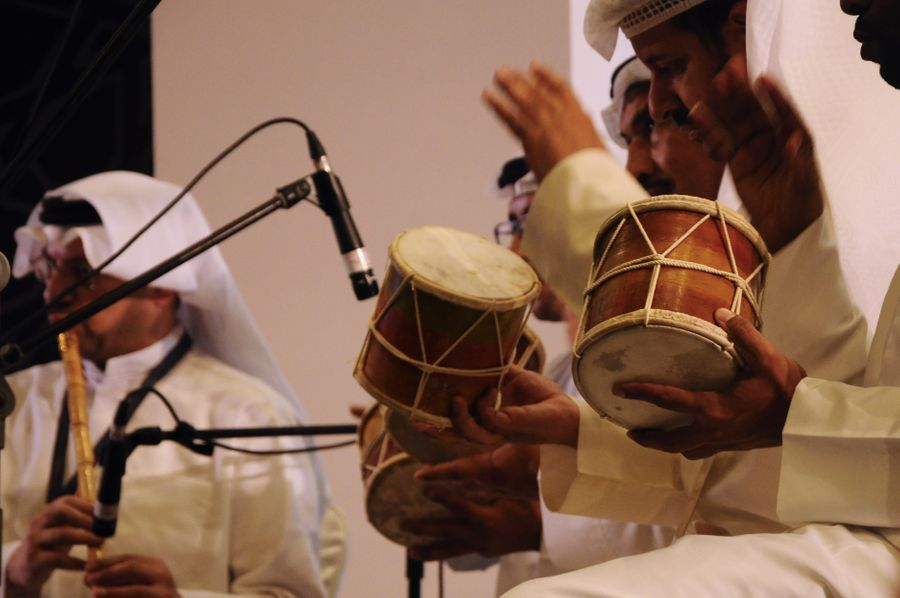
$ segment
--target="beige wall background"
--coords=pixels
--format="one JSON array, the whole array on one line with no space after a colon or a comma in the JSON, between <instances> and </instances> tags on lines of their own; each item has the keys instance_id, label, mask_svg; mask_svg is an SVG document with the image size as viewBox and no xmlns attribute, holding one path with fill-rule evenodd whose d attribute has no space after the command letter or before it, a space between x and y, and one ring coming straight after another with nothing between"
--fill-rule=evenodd
<instances>
[{"instance_id":1,"label":"beige wall background","mask_svg":"<svg viewBox=\"0 0 900 598\"><path fill-rule=\"evenodd\" d=\"M384 269L389 242L402 230L418 225L439 223L489 236L493 224L505 217L505 205L491 196L490 185L503 161L517 153L513 140L481 105L478 95L501 64L525 66L533 56L569 74L568 14L565 3L551 1L479 0L431 1L181 0L161 3L153 17L155 153L157 176L182 184L223 147L257 122L285 114L306 121L320 136L351 200L354 216L380 276ZM329 221L317 208L304 204L274 215L221 246L254 314L314 423L349 422L348 406L371 400L350 376L374 302L356 303L336 248ZM312 171L303 135L284 124L258 136L208 176L195 192L212 225L219 225L270 197L275 189ZM405 596L404 552L377 534L365 520L357 451L351 447L322 454L336 503L347 513L350 541L348 562L341 596ZM482 573L446 574L446 597L492 595L494 571ZM565 348L564 333L557 325L538 326L551 355ZM423 585L424 596L437 596L437 572L429 565Z\"/></svg>"},{"instance_id":2,"label":"beige wall background","mask_svg":"<svg viewBox=\"0 0 900 598\"><path fill-rule=\"evenodd\" d=\"M490 186L501 163L519 152L515 143L478 101L495 68L503 64L523 67L535 56L574 79L577 92L599 125L598 111L608 102L609 66L586 46L580 30L587 0L521 2L513 0L334 0L326 3L303 0L174 0L162 3L153 16L155 149L158 176L183 184L212 156L255 123L284 114L306 120L320 135L351 199L354 216L379 272L383 272L388 244L398 232L421 224L443 224L489 236L493 224L505 218L505 205L491 196ZM348 406L370 400L350 376L373 304L354 301L327 218L312 206L302 205L266 220L224 244L223 250L251 308L314 423L349 422ZM311 172L304 138L296 129L282 125L257 137L210 175L195 192L212 225L219 225L270 197L275 188ZM351 545L342 596L405 596L404 551L380 537L366 522L356 449L347 448L322 454L335 500L347 513ZM872 319L894 265L887 229L900 220L884 219L873 235L869 213L858 200L852 206L836 201L835 214L852 286ZM492 595L494 571L447 575L446 597ZM551 356L566 349L565 333L556 325L536 324ZM437 596L437 571L432 564L425 573L424 596ZM613 66L632 53L627 43L620 43Z\"/></svg>"}]
</instances>

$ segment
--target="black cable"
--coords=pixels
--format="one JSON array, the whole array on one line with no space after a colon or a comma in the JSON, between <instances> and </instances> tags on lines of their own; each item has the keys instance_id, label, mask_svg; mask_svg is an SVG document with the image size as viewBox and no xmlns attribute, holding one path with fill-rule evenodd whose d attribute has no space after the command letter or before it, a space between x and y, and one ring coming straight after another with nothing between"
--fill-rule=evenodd
<instances>
[{"instance_id":1,"label":"black cable","mask_svg":"<svg viewBox=\"0 0 900 598\"><path fill-rule=\"evenodd\" d=\"M173 418L176 424L182 423L182 420L178 417L177 413L174 408L170 401L160 392L154 387L150 387L146 389L148 393L156 396L162 401Z\"/></svg>"},{"instance_id":2,"label":"black cable","mask_svg":"<svg viewBox=\"0 0 900 598\"><path fill-rule=\"evenodd\" d=\"M291 449L264 451L240 448L224 444L218 441L213 441L210 443L217 447L236 452L255 455L274 456L288 454L296 454L321 451L349 446L357 443L357 440L352 440L339 442L328 445L317 445L300 449Z\"/></svg>"},{"instance_id":3,"label":"black cable","mask_svg":"<svg viewBox=\"0 0 900 598\"><path fill-rule=\"evenodd\" d=\"M22 329L34 323L39 317L43 317L51 310L59 306L62 299L100 274L103 269L116 259L167 213L218 164L249 139L261 131L276 124L288 123L297 125L307 132L311 130L300 120L289 117L277 117L263 122L252 128L223 150L204 166L182 190L148 222L142 227L120 248L95 268L84 275L74 283L55 296L41 308L24 319L0 337L0 345L9 341Z\"/></svg>"},{"instance_id":4,"label":"black cable","mask_svg":"<svg viewBox=\"0 0 900 598\"><path fill-rule=\"evenodd\" d=\"M62 102L37 133L27 138L21 149L3 169L0 173L0 202L4 201L7 194L18 181L25 171L49 144L78 107L90 93L95 84L104 74L138 32L146 26L150 15L161 0L136 0L131 11L73 86Z\"/></svg>"},{"instance_id":5,"label":"black cable","mask_svg":"<svg viewBox=\"0 0 900 598\"><path fill-rule=\"evenodd\" d=\"M24 144L27 133L31 126L38 112L50 82L58 67L64 49L70 37L81 8L81 0L75 0L72 10L62 36L55 50L55 54L52 59L42 83L28 113L25 118L19 132L14 148L14 152L20 152Z\"/></svg>"},{"instance_id":6,"label":"black cable","mask_svg":"<svg viewBox=\"0 0 900 598\"><path fill-rule=\"evenodd\" d=\"M207 442L216 447L240 453L267 456L273 456L289 454L297 454L306 453L345 447L358 442L355 440L344 441L327 445L317 445L300 449L258 450L241 448L233 446L214 440ZM148 393L153 394L163 402L177 424L183 423L169 400L159 391L154 386L147 389Z\"/></svg>"}]
</instances>

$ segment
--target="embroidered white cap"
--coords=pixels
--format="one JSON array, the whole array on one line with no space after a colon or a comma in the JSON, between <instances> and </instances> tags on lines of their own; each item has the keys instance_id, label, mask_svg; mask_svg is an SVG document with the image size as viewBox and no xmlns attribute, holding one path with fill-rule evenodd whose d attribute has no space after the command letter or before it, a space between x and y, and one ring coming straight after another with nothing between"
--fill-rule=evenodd
<instances>
[{"instance_id":1,"label":"embroidered white cap","mask_svg":"<svg viewBox=\"0 0 900 598\"><path fill-rule=\"evenodd\" d=\"M651 78L650 70L634 55L617 67L612 76L610 96L613 102L601 111L601 116L610 137L620 147L627 148L627 144L621 132L621 113L623 108L626 93L633 85L643 82L649 82Z\"/></svg>"},{"instance_id":2,"label":"embroidered white cap","mask_svg":"<svg viewBox=\"0 0 900 598\"><path fill-rule=\"evenodd\" d=\"M591 0L586 11L584 22L584 32L587 42L606 59L610 60L615 50L619 28L629 38L648 30L706 1L707 0Z\"/></svg>"}]
</instances>

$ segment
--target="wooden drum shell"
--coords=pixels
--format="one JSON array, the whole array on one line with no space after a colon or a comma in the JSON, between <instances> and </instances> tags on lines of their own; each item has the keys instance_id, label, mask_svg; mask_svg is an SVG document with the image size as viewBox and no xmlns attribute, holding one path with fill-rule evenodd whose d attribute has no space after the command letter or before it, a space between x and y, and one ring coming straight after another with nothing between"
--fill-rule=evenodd
<instances>
[{"instance_id":1,"label":"wooden drum shell","mask_svg":"<svg viewBox=\"0 0 900 598\"><path fill-rule=\"evenodd\" d=\"M691 421L687 418L642 402L620 400L611 395L612 384L632 380L649 381L698 390L717 390L729 385L737 374L738 357L724 331L714 321L714 311L720 307L732 308L760 328L761 320L758 311L770 257L760 236L741 216L709 200L682 196L662 196L630 205L609 219L596 236L593 270L578 331L573 369L576 384L587 401L598 411L624 427L674 427ZM637 268L600 279L612 271L665 251L681 239L664 257L679 263ZM736 303L737 284L726 276L702 270L708 268L733 274L732 255L738 276L747 282ZM656 251L650 250L644 232Z\"/></svg>"},{"instance_id":2,"label":"wooden drum shell","mask_svg":"<svg viewBox=\"0 0 900 598\"><path fill-rule=\"evenodd\" d=\"M404 261L398 250L399 237L392 245L387 270L373 319L373 328L387 343L380 341L370 328L353 374L360 384L377 400L394 409L406 412L415 418L442 426L451 424L448 417L451 398L460 395L471 402L490 386L498 386L522 332L531 300L539 293L540 284L530 268L518 256L513 256L534 279L526 291L516 296L497 300L468 296L443 287L423 277ZM479 237L455 231L484 243L489 243ZM423 363L435 366L426 375Z\"/></svg>"},{"instance_id":3,"label":"wooden drum shell","mask_svg":"<svg viewBox=\"0 0 900 598\"><path fill-rule=\"evenodd\" d=\"M407 547L425 546L434 542L436 538L420 534L414 534L404 529L403 523L410 519L451 516L448 508L424 496L424 483L414 478L414 473L422 466L399 447L384 427L384 419L387 410L381 404L376 403L367 409L361 420L357 439L361 449L361 475L365 489L365 501L367 518L376 530L389 540Z\"/></svg>"},{"instance_id":4,"label":"wooden drum shell","mask_svg":"<svg viewBox=\"0 0 900 598\"><path fill-rule=\"evenodd\" d=\"M423 431L418 428L414 418L409 413L392 409L388 409L385 415L385 426L393 439L407 453L419 462L426 463L439 463L465 456L470 456L494 448L466 440L450 430L443 430L437 426L421 422L417 425L429 427L430 431ZM517 366L540 373L543 369L546 353L539 337L531 328L526 327L517 344L514 362Z\"/></svg>"}]
</instances>

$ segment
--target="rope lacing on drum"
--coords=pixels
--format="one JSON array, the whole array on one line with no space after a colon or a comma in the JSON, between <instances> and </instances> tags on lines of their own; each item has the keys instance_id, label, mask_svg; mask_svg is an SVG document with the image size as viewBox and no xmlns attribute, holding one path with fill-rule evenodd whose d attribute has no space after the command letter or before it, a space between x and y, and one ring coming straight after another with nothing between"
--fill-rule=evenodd
<instances>
[{"instance_id":1,"label":"rope lacing on drum","mask_svg":"<svg viewBox=\"0 0 900 598\"><path fill-rule=\"evenodd\" d=\"M762 262L745 278L740 275L734 255L729 230L720 204L716 203L717 212L716 216L725 245L730 266L731 272L696 263L667 257L673 251L703 224L712 218L710 214L705 215L680 236L664 251L660 253L655 247L633 207L631 202L626 207L649 249L651 254L621 264L597 278L605 263L610 250L625 224L626 218L620 220L605 247L602 255L592 273L592 282L585 291L585 296L589 296L611 278L630 271L652 268L649 292L644 308L644 325L649 325L652 307L660 271L662 267L673 267L707 273L727 279L736 287L730 310L739 314L741 301L746 297L757 319L761 322L761 310L760 305L750 284L763 270L766 262Z\"/></svg>"},{"instance_id":2,"label":"rope lacing on drum","mask_svg":"<svg viewBox=\"0 0 900 598\"><path fill-rule=\"evenodd\" d=\"M400 360L417 368L422 372L412 407L413 411L418 409L430 376L436 373L468 377L478 377L499 376L497 386L498 392L503 377L515 359L515 350L511 351L508 359L504 359L498 311L486 309L438 358L430 362L426 353L423 329L418 299L418 292L412 279L414 274L406 275L386 303L380 313L370 321L369 330L371 334L387 351ZM440 363L450 355L489 315L493 317L500 365L491 368L469 369L441 366ZM405 353L388 340L376 327L392 305L398 301L408 284L412 294L421 359L417 359ZM521 335L531 311L530 304L517 332L516 339Z\"/></svg>"}]
</instances>

